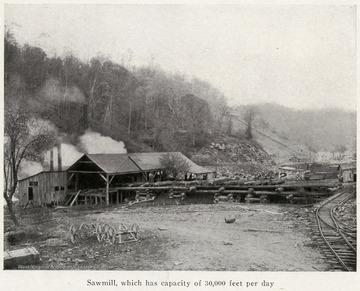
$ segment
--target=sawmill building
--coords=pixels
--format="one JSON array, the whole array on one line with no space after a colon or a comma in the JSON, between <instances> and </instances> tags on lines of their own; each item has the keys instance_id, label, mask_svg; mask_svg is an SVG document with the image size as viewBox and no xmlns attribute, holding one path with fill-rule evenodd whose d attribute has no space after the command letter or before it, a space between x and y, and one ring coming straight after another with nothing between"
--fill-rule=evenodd
<instances>
[{"instance_id":1,"label":"sawmill building","mask_svg":"<svg viewBox=\"0 0 360 291\"><path fill-rule=\"evenodd\" d=\"M38 206L46 204L57 204L64 201L69 195L71 200L97 204L100 203L121 203L123 200L122 194L115 188L130 183L144 182L152 179L154 182L167 179L166 171L161 163L161 157L166 153L132 153L128 154L85 154L65 171L44 171L19 181L19 188L20 202L25 205L31 203ZM196 164L179 152L171 153L172 154L177 154L189 164L189 173L194 175L198 178L209 179L213 176L213 171Z\"/></svg>"}]
</instances>

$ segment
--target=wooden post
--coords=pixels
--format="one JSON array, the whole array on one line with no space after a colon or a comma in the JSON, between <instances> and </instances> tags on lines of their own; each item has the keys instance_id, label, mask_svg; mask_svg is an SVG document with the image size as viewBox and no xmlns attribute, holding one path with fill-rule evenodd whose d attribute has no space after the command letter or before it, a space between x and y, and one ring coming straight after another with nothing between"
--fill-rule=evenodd
<instances>
[{"instance_id":1,"label":"wooden post","mask_svg":"<svg viewBox=\"0 0 360 291\"><path fill-rule=\"evenodd\" d=\"M105 192L106 198L106 204L108 207L109 203L109 176L110 175L106 174L106 194Z\"/></svg>"},{"instance_id":2,"label":"wooden post","mask_svg":"<svg viewBox=\"0 0 360 291\"><path fill-rule=\"evenodd\" d=\"M79 173L76 173L75 176L75 191L78 191L79 185Z\"/></svg>"},{"instance_id":3,"label":"wooden post","mask_svg":"<svg viewBox=\"0 0 360 291\"><path fill-rule=\"evenodd\" d=\"M79 195L81 191L80 189L75 196L73 200L70 205L71 208L77 200Z\"/></svg>"},{"instance_id":4,"label":"wooden post","mask_svg":"<svg viewBox=\"0 0 360 291\"><path fill-rule=\"evenodd\" d=\"M120 203L123 203L123 191L120 191L120 196L121 194L120 199Z\"/></svg>"},{"instance_id":5,"label":"wooden post","mask_svg":"<svg viewBox=\"0 0 360 291\"><path fill-rule=\"evenodd\" d=\"M117 190L116 198L117 197L116 199L116 203L119 204L119 190Z\"/></svg>"}]
</instances>

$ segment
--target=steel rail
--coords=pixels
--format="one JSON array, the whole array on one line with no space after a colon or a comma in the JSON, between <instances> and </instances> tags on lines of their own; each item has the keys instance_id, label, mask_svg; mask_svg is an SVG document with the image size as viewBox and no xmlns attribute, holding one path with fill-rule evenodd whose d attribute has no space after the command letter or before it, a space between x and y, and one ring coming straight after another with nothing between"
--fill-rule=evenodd
<instances>
[{"instance_id":1,"label":"steel rail","mask_svg":"<svg viewBox=\"0 0 360 291\"><path fill-rule=\"evenodd\" d=\"M338 204L334 206L330 209L330 215L337 229L337 231L345 241L348 244L355 254L357 253L356 248L350 243L346 237L345 238L344 232L342 232L334 216L334 208L340 205L343 205L344 201L346 201L350 199L353 195L355 192L354 190L353 192L349 194L347 198L346 198L341 202Z\"/></svg>"},{"instance_id":2,"label":"steel rail","mask_svg":"<svg viewBox=\"0 0 360 291\"><path fill-rule=\"evenodd\" d=\"M324 233L321 223L322 222L336 232L333 234L338 234L340 239L341 238L346 242L346 246L349 246L356 255L356 250L348 240L344 236L334 218L332 211L335 207L339 205L343 202L350 198L355 191L352 192L348 197L329 209L328 210L331 218L335 226L336 227L332 226L323 219L320 214L320 210L326 210L324 206L332 206L328 205L335 200L343 195L348 194L345 189L338 194L330 198L316 209L316 215L315 215L319 232L322 238L328 247L342 267L346 271L351 271L351 270L330 243L328 239Z\"/></svg>"}]
</instances>

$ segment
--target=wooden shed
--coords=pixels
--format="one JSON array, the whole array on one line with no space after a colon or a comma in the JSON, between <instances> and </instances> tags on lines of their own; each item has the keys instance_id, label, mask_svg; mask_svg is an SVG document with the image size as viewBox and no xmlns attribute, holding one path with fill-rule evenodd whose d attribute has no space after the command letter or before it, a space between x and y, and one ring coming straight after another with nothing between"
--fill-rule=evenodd
<instances>
[{"instance_id":1,"label":"wooden shed","mask_svg":"<svg viewBox=\"0 0 360 291\"><path fill-rule=\"evenodd\" d=\"M338 167L339 173L339 177L340 181L345 182L356 182L356 163L343 163L345 164L340 164Z\"/></svg>"},{"instance_id":2,"label":"wooden shed","mask_svg":"<svg viewBox=\"0 0 360 291\"><path fill-rule=\"evenodd\" d=\"M32 204L35 206L40 206L54 204L58 204L65 199L66 194L67 190L67 171L43 171L39 173L25 178L19 181L18 193L19 197L19 202L23 205Z\"/></svg>"}]
</instances>

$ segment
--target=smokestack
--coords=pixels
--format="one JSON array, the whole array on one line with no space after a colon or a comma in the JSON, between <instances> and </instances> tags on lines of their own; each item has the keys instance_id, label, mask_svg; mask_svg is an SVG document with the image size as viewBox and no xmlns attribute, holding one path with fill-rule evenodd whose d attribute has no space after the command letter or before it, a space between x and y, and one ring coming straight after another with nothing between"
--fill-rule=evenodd
<instances>
[{"instance_id":1,"label":"smokestack","mask_svg":"<svg viewBox=\"0 0 360 291\"><path fill-rule=\"evenodd\" d=\"M53 171L54 169L53 153L53 148L51 148L50 151L50 171Z\"/></svg>"},{"instance_id":2,"label":"smokestack","mask_svg":"<svg viewBox=\"0 0 360 291\"><path fill-rule=\"evenodd\" d=\"M61 143L59 143L61 142L57 143L58 157L58 171L62 171L62 163L61 148Z\"/></svg>"},{"instance_id":3,"label":"smokestack","mask_svg":"<svg viewBox=\"0 0 360 291\"><path fill-rule=\"evenodd\" d=\"M88 115L88 105L86 104L84 104L83 109L83 128L85 131L88 127L89 116Z\"/></svg>"}]
</instances>

